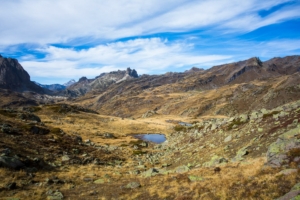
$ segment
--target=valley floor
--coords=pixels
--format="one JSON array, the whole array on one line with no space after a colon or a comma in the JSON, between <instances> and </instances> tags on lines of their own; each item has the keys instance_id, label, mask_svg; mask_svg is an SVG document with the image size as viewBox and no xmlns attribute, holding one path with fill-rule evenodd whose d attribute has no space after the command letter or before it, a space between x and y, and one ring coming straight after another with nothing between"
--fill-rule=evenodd
<instances>
[{"instance_id":1,"label":"valley floor","mask_svg":"<svg viewBox=\"0 0 300 200\"><path fill-rule=\"evenodd\" d=\"M249 114L243 114L230 118L222 116L197 118L183 117L168 115L158 115L142 118L122 118L102 115L79 107L63 104L46 105L15 109L3 109L0 113L0 149L2 154L0 158L0 199L160 199L273 199L278 198L290 192L295 184L294 191L299 192L300 175L299 170L300 162L299 129L300 111L300 100L271 110L262 109ZM131 134L146 134L161 133L166 135L167 141L161 144L156 144L135 139Z\"/></svg>"}]
</instances>

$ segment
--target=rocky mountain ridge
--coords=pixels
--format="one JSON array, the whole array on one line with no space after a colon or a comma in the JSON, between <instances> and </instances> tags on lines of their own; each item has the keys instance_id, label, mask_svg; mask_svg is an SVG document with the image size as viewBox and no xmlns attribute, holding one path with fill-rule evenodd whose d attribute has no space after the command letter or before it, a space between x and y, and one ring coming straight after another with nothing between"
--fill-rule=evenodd
<instances>
[{"instance_id":1,"label":"rocky mountain ridge","mask_svg":"<svg viewBox=\"0 0 300 200\"><path fill-rule=\"evenodd\" d=\"M199 116L207 114L232 116L232 115L254 109L266 108L271 109L284 103L290 102L299 98L299 76L300 56L289 56L282 58L263 62L256 58L251 58L247 60L213 67L207 70L202 70L191 73L168 73L161 75L143 75L136 79L129 80L120 84L113 84L101 93L94 92L77 99L76 102L107 114L118 116L140 116L150 110L155 110L159 113L164 114L171 114L187 116Z\"/></svg>"},{"instance_id":2,"label":"rocky mountain ridge","mask_svg":"<svg viewBox=\"0 0 300 200\"><path fill-rule=\"evenodd\" d=\"M87 93L91 91L103 92L104 91L111 85L115 83L120 83L126 80L135 79L133 78L138 78L138 75L135 69L126 68L128 69L126 70L121 71L123 70L114 71L107 73L103 73L93 79L87 79L86 77L82 77L77 81L79 82L74 83L68 87L64 93L63 92L64 95L73 97L85 95Z\"/></svg>"}]
</instances>

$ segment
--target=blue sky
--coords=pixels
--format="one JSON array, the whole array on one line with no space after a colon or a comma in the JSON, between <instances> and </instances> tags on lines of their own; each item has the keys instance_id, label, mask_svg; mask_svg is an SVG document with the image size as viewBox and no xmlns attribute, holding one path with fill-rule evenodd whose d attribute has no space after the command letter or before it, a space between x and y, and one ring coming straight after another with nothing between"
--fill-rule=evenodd
<instances>
[{"instance_id":1,"label":"blue sky","mask_svg":"<svg viewBox=\"0 0 300 200\"><path fill-rule=\"evenodd\" d=\"M40 1L32 0L18 0L12 1L0 0L0 52L1 56L17 58L24 68L29 72L31 79L43 84L58 83L64 83L73 78L77 80L83 76L93 78L101 73L130 67L136 69L139 74L159 74L171 71L182 72L194 66L207 69L215 65L243 60L255 56L260 57L263 61L275 57L300 54L300 0L270 0L266 1L256 0L151 0L147 1L133 0L47 0Z\"/></svg>"}]
</instances>

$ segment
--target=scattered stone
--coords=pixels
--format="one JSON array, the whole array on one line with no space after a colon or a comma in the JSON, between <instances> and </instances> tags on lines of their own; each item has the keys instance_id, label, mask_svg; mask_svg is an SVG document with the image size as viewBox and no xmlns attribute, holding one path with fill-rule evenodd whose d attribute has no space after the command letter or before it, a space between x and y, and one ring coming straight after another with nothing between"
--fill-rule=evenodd
<instances>
[{"instance_id":1,"label":"scattered stone","mask_svg":"<svg viewBox=\"0 0 300 200\"><path fill-rule=\"evenodd\" d=\"M227 136L224 140L224 142L230 142L232 139L232 135Z\"/></svg>"},{"instance_id":2,"label":"scattered stone","mask_svg":"<svg viewBox=\"0 0 300 200\"><path fill-rule=\"evenodd\" d=\"M162 167L167 167L171 165L172 164L164 163L163 162Z\"/></svg>"},{"instance_id":3,"label":"scattered stone","mask_svg":"<svg viewBox=\"0 0 300 200\"><path fill-rule=\"evenodd\" d=\"M124 187L128 188L133 189L141 187L141 184L137 182L131 182L129 183Z\"/></svg>"},{"instance_id":4,"label":"scattered stone","mask_svg":"<svg viewBox=\"0 0 300 200\"><path fill-rule=\"evenodd\" d=\"M32 134L45 135L49 133L51 131L48 129L37 126L32 126L30 129L30 131Z\"/></svg>"},{"instance_id":5,"label":"scattered stone","mask_svg":"<svg viewBox=\"0 0 300 200\"><path fill-rule=\"evenodd\" d=\"M62 155L62 161L65 162L70 160L70 157L68 155L64 155L63 157Z\"/></svg>"},{"instance_id":6,"label":"scattered stone","mask_svg":"<svg viewBox=\"0 0 300 200\"><path fill-rule=\"evenodd\" d=\"M149 177L157 175L159 172L158 170L154 168L151 168L149 169L142 174L146 177Z\"/></svg>"},{"instance_id":7,"label":"scattered stone","mask_svg":"<svg viewBox=\"0 0 300 200\"><path fill-rule=\"evenodd\" d=\"M51 191L47 192L49 196L47 196L47 200L62 200L63 198L64 197L62 193L58 191L54 192L54 193L50 190Z\"/></svg>"},{"instance_id":8,"label":"scattered stone","mask_svg":"<svg viewBox=\"0 0 300 200\"><path fill-rule=\"evenodd\" d=\"M240 161L244 159L243 156L250 154L249 153L249 151L247 149L250 147L248 146L242 148L237 152L236 156L231 160L234 161Z\"/></svg>"},{"instance_id":9,"label":"scattered stone","mask_svg":"<svg viewBox=\"0 0 300 200\"><path fill-rule=\"evenodd\" d=\"M84 176L83 181L88 182L92 182L93 180L94 179L89 177L85 177Z\"/></svg>"},{"instance_id":10,"label":"scattered stone","mask_svg":"<svg viewBox=\"0 0 300 200\"><path fill-rule=\"evenodd\" d=\"M197 176L193 175L189 175L191 176L188 176L189 180L193 182L196 181L202 181L205 179L202 177Z\"/></svg>"},{"instance_id":11,"label":"scattered stone","mask_svg":"<svg viewBox=\"0 0 300 200\"><path fill-rule=\"evenodd\" d=\"M184 173L189 171L190 170L189 167L184 165L185 166L180 166L175 169L175 172L178 173Z\"/></svg>"},{"instance_id":12,"label":"scattered stone","mask_svg":"<svg viewBox=\"0 0 300 200\"><path fill-rule=\"evenodd\" d=\"M103 179L97 179L99 180L95 180L94 183L97 184L101 184L105 183L105 180Z\"/></svg>"},{"instance_id":13,"label":"scattered stone","mask_svg":"<svg viewBox=\"0 0 300 200\"><path fill-rule=\"evenodd\" d=\"M249 119L248 115L244 114L242 114L242 116L241 114L239 118L241 123L244 123L248 121Z\"/></svg>"},{"instance_id":14,"label":"scattered stone","mask_svg":"<svg viewBox=\"0 0 300 200\"><path fill-rule=\"evenodd\" d=\"M117 138L111 133L104 133L104 137L107 138Z\"/></svg>"}]
</instances>

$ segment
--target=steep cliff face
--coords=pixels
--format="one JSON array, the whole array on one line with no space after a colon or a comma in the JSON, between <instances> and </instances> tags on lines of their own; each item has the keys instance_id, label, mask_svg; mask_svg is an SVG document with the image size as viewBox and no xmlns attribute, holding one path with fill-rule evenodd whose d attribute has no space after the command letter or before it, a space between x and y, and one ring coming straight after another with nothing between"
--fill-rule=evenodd
<instances>
[{"instance_id":1,"label":"steep cliff face","mask_svg":"<svg viewBox=\"0 0 300 200\"><path fill-rule=\"evenodd\" d=\"M46 91L41 87L30 81L30 77L29 75L23 68L16 59L10 58L5 58L1 56L0 57L0 88L3 89L8 89L14 91L22 92L27 91L31 91L39 93L46 93Z\"/></svg>"}]
</instances>

